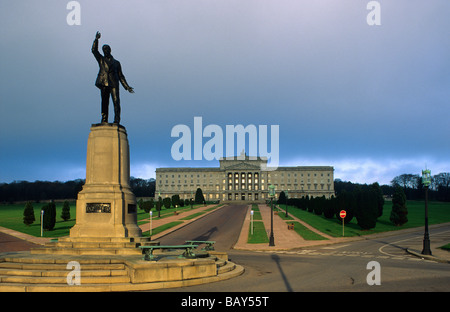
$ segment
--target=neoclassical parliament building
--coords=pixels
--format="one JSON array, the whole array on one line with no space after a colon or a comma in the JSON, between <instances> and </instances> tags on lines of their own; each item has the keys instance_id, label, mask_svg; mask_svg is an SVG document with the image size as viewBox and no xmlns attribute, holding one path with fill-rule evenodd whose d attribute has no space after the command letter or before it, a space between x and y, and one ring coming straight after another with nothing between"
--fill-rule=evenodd
<instances>
[{"instance_id":1,"label":"neoclassical parliament building","mask_svg":"<svg viewBox=\"0 0 450 312\"><path fill-rule=\"evenodd\" d=\"M268 193L268 186L272 183L275 187L277 198L281 191L287 191L289 198L300 198L307 195L311 197L323 197L330 198L334 193L334 168L330 166L313 166L279 167L274 170L264 170L267 166L267 159L258 157L250 157L245 154L231 159L222 157L219 161L221 165L217 168L156 168L156 190L155 195L163 198L178 194L181 199L194 198L197 188L201 188L206 201L231 201L262 202L269 198Z\"/></svg>"}]
</instances>

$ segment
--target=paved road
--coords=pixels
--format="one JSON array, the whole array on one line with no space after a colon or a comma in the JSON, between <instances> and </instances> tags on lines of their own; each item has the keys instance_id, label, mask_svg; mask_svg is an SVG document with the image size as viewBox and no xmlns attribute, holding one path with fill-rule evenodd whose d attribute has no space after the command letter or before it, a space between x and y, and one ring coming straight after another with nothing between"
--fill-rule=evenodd
<instances>
[{"instance_id":1,"label":"paved road","mask_svg":"<svg viewBox=\"0 0 450 312\"><path fill-rule=\"evenodd\" d=\"M420 243L423 237L423 229L406 233L382 237L374 237L359 241L287 251L261 252L239 251L230 249L236 240L241 228L246 208L245 206L229 206L209 215L161 239L162 243L177 244L189 239L206 239L217 240L216 249L228 252L230 260L244 266L246 273L233 279L216 283L176 289L169 289L164 291L215 292L270 292L325 291L379 291L384 292L403 291L450 291L450 264L423 260L407 253L404 249L404 243L415 239ZM431 237L436 239L440 236L448 242L450 234L450 226L432 230ZM379 276L380 285L369 285L367 280L369 274L371 281L375 281L374 276ZM374 260L379 266L379 275L375 267L367 265Z\"/></svg>"},{"instance_id":2,"label":"paved road","mask_svg":"<svg viewBox=\"0 0 450 312\"><path fill-rule=\"evenodd\" d=\"M5 252L23 251L27 251L33 248L40 247L42 245L38 245L10 235L0 232L0 253Z\"/></svg>"},{"instance_id":3,"label":"paved road","mask_svg":"<svg viewBox=\"0 0 450 312\"><path fill-rule=\"evenodd\" d=\"M187 240L211 240L216 241L215 246L215 250L226 251L230 250L237 241L247 212L248 205L239 205L233 206L229 205L219 209L200 219L163 237L157 239L164 245L173 245L182 244Z\"/></svg>"}]
</instances>

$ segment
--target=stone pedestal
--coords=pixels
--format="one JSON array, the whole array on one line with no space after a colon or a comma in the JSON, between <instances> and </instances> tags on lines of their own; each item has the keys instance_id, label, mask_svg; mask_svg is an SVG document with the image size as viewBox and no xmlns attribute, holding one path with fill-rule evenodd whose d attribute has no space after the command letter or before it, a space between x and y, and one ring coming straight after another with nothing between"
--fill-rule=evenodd
<instances>
[{"instance_id":1,"label":"stone pedestal","mask_svg":"<svg viewBox=\"0 0 450 312\"><path fill-rule=\"evenodd\" d=\"M142 237L142 232L137 223L137 210L136 199L129 185L130 171L129 148L126 130L122 125L102 123L92 125L88 140L86 168L86 182L78 196L76 207L76 224L70 231L70 238L87 237Z\"/></svg>"}]
</instances>

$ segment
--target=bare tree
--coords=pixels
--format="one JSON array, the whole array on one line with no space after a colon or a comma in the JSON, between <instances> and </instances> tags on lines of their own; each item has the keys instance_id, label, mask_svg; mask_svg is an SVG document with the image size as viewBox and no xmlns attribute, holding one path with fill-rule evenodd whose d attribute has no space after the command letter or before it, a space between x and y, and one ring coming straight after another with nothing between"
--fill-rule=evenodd
<instances>
[{"instance_id":1,"label":"bare tree","mask_svg":"<svg viewBox=\"0 0 450 312\"><path fill-rule=\"evenodd\" d=\"M408 188L415 189L417 189L418 185L418 180L421 177L417 174L403 174L399 176L396 176L391 182L392 186L399 186L403 188L404 190Z\"/></svg>"}]
</instances>

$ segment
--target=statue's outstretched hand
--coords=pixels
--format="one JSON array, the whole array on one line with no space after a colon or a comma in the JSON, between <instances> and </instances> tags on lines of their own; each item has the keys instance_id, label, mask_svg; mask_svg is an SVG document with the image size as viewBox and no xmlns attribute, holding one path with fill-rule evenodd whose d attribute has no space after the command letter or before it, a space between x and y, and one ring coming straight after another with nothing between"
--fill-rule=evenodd
<instances>
[{"instance_id":1,"label":"statue's outstretched hand","mask_svg":"<svg viewBox=\"0 0 450 312\"><path fill-rule=\"evenodd\" d=\"M101 38L101 33L97 31L96 36L96 38L97 40Z\"/></svg>"},{"instance_id":2,"label":"statue's outstretched hand","mask_svg":"<svg viewBox=\"0 0 450 312\"><path fill-rule=\"evenodd\" d=\"M130 93L135 93L133 88L131 87L129 87L128 90Z\"/></svg>"}]
</instances>

